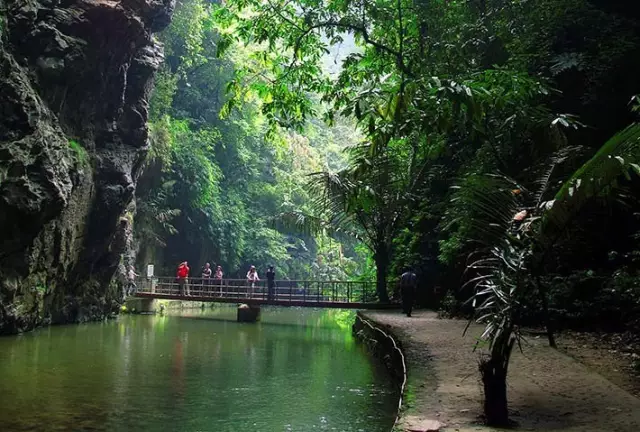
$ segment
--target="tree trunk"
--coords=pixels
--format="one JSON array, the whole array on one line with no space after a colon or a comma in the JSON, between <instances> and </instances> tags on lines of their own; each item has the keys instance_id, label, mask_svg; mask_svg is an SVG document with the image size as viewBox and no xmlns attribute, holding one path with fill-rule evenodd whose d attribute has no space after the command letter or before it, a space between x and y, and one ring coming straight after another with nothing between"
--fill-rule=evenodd
<instances>
[{"instance_id":1,"label":"tree trunk","mask_svg":"<svg viewBox=\"0 0 640 432\"><path fill-rule=\"evenodd\" d=\"M508 414L508 410L506 380L510 358L516 338L513 334L513 326L509 325L493 340L493 344L490 356L481 360L479 367L482 379L484 391L484 412L486 419L486 423L491 426L504 427L511 426Z\"/></svg>"},{"instance_id":2,"label":"tree trunk","mask_svg":"<svg viewBox=\"0 0 640 432\"><path fill-rule=\"evenodd\" d=\"M379 302L384 303L389 303L389 298L387 290L387 277L389 261L389 257L386 248L379 248L376 252L374 257L376 265L376 290Z\"/></svg>"},{"instance_id":3,"label":"tree trunk","mask_svg":"<svg viewBox=\"0 0 640 432\"><path fill-rule=\"evenodd\" d=\"M486 419L486 423L491 426L496 426L500 427L509 425L506 381L507 371L502 360L490 358L488 360L481 362L480 367L485 397L484 402L484 412Z\"/></svg>"},{"instance_id":4,"label":"tree trunk","mask_svg":"<svg viewBox=\"0 0 640 432\"><path fill-rule=\"evenodd\" d=\"M545 316L545 323L548 340L550 346L556 350L557 346L554 333L553 326L549 312L548 303L548 299L546 293L541 293L543 306L543 312Z\"/></svg>"},{"instance_id":5,"label":"tree trunk","mask_svg":"<svg viewBox=\"0 0 640 432\"><path fill-rule=\"evenodd\" d=\"M538 286L538 290L540 297L543 309L544 319L549 345L553 348L557 348L551 317L549 311L548 298L548 294L546 288L542 283L540 276L536 276L536 281Z\"/></svg>"}]
</instances>

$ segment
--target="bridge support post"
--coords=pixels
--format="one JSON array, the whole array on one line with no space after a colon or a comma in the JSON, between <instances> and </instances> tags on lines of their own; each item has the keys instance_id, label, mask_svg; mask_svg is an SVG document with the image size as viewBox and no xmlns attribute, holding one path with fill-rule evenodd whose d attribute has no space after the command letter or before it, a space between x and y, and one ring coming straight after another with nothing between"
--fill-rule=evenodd
<instances>
[{"instance_id":1,"label":"bridge support post","mask_svg":"<svg viewBox=\"0 0 640 432\"><path fill-rule=\"evenodd\" d=\"M159 302L155 299L148 298L144 298L128 297L125 302L126 309L132 313L155 313L159 307Z\"/></svg>"},{"instance_id":2,"label":"bridge support post","mask_svg":"<svg viewBox=\"0 0 640 432\"><path fill-rule=\"evenodd\" d=\"M260 306L251 306L246 304L242 304L238 306L237 313L237 322L257 322L260 318Z\"/></svg>"}]
</instances>

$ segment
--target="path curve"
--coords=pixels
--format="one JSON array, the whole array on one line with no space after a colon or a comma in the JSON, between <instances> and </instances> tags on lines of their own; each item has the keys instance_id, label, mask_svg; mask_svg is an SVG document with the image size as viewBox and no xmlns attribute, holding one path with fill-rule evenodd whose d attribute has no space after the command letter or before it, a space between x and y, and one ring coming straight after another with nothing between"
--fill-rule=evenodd
<instances>
[{"instance_id":1,"label":"path curve","mask_svg":"<svg viewBox=\"0 0 640 432\"><path fill-rule=\"evenodd\" d=\"M511 418L519 423L521 430L577 432L640 432L640 400L595 372L561 352L547 347L545 338L529 339L522 352L514 352L509 372L508 389ZM472 326L465 337L462 336L466 321L439 319L433 311L416 311L410 319L397 312L385 311L366 311L363 315L389 330L400 339L408 364L408 379L403 416L437 420L446 425L441 431L491 431L498 430L476 424L482 409L482 394L477 366L478 354L473 352L473 344L481 332L481 326Z\"/></svg>"}]
</instances>

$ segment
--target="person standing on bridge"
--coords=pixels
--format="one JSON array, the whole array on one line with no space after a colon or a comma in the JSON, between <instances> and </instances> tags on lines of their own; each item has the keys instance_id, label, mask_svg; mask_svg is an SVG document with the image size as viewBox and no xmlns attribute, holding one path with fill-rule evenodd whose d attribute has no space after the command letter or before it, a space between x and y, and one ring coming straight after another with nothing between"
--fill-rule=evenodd
<instances>
[{"instance_id":1,"label":"person standing on bridge","mask_svg":"<svg viewBox=\"0 0 640 432\"><path fill-rule=\"evenodd\" d=\"M188 262L184 260L179 266L177 272L177 276L178 284L180 292L180 295L184 295L188 296L190 295L188 285L188 281L189 271Z\"/></svg>"},{"instance_id":2,"label":"person standing on bridge","mask_svg":"<svg viewBox=\"0 0 640 432\"><path fill-rule=\"evenodd\" d=\"M219 264L216 268L216 271L214 275L215 284L220 286L220 296L222 296L222 287L223 283L222 281L223 277L223 273L222 268Z\"/></svg>"},{"instance_id":3,"label":"person standing on bridge","mask_svg":"<svg viewBox=\"0 0 640 432\"><path fill-rule=\"evenodd\" d=\"M268 300L273 300L274 298L275 284L275 273L274 266L270 265L268 268L266 275L267 279L268 295Z\"/></svg>"},{"instance_id":4,"label":"person standing on bridge","mask_svg":"<svg viewBox=\"0 0 640 432\"><path fill-rule=\"evenodd\" d=\"M201 278L202 276L202 282L203 290L205 293L209 293L211 289L210 290L212 271L210 264L211 263L206 263L202 271Z\"/></svg>"},{"instance_id":5,"label":"person standing on bridge","mask_svg":"<svg viewBox=\"0 0 640 432\"><path fill-rule=\"evenodd\" d=\"M129 270L127 274L127 295L134 295L137 290L137 286L135 282L136 277L140 276L136 273L133 265L129 265Z\"/></svg>"},{"instance_id":6,"label":"person standing on bridge","mask_svg":"<svg viewBox=\"0 0 640 432\"><path fill-rule=\"evenodd\" d=\"M249 289L247 293L247 297L252 296L254 291L255 283L259 281L260 280L258 276L257 271L254 265L251 265L249 270L247 273L246 277L249 284Z\"/></svg>"},{"instance_id":7,"label":"person standing on bridge","mask_svg":"<svg viewBox=\"0 0 640 432\"><path fill-rule=\"evenodd\" d=\"M400 280L400 285L402 300L402 308L407 317L411 317L411 314L414 300L417 283L417 275L413 272L411 267L408 267L406 271L401 275Z\"/></svg>"}]
</instances>

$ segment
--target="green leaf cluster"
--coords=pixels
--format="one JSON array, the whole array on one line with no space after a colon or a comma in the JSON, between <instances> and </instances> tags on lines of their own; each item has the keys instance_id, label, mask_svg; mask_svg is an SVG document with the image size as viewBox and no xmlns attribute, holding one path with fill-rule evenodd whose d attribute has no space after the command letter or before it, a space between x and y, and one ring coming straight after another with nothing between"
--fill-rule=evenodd
<instances>
[{"instance_id":1,"label":"green leaf cluster","mask_svg":"<svg viewBox=\"0 0 640 432\"><path fill-rule=\"evenodd\" d=\"M229 50L236 47L249 53L249 60L235 69L224 114L228 115L257 99L269 130L285 127L303 132L310 120L321 115L329 123L346 117L355 122L363 139L350 148L347 164L330 170L324 167L311 175L309 203L289 206L280 221L307 233L347 234L360 240L375 261L379 298L385 301L388 285L407 263L418 267L422 300L433 305L448 291L464 309L486 323L489 355L482 364L485 383L506 379L510 353L517 340L517 327L528 314L549 327L549 275L582 270L586 259L599 269L612 246L618 255L633 256L636 228L622 229L607 221L607 216L637 223L630 215L639 211L637 129L637 96L640 92L640 14L631 6L583 0L540 0L432 1L380 0L375 2L346 0L231 0L214 8L214 20ZM336 58L340 45L353 41L336 70L326 70L327 56ZM497 412L487 412L487 419L496 424L507 424L506 404ZM597 231L604 225L613 240ZM463 284L465 271L472 283ZM627 260L621 266L636 265Z\"/></svg>"},{"instance_id":2,"label":"green leaf cluster","mask_svg":"<svg viewBox=\"0 0 640 432\"><path fill-rule=\"evenodd\" d=\"M316 119L309 119L303 133L272 126L267 115L269 100L266 86L254 85L235 108L230 94L245 87L242 77L244 62L258 65L252 50L230 50L224 55L231 42L212 25L215 16L211 4L201 0L185 0L177 6L172 24L159 36L165 46L165 62L157 76L150 108L150 150L144 173L138 184L135 232L140 252L138 256L139 263L155 262L160 272L172 275L176 264L187 259L195 271L206 262L220 264L228 276L242 277L251 263L262 270L268 265L275 265L280 278L338 277L351 279L360 269L360 257L353 249L354 241L350 239L343 245L318 233L301 234L274 227L273 218L288 210L306 208L311 200L310 192L303 187L308 174L325 166L345 166L344 147L360 138L353 128L338 121L332 129Z\"/></svg>"}]
</instances>

